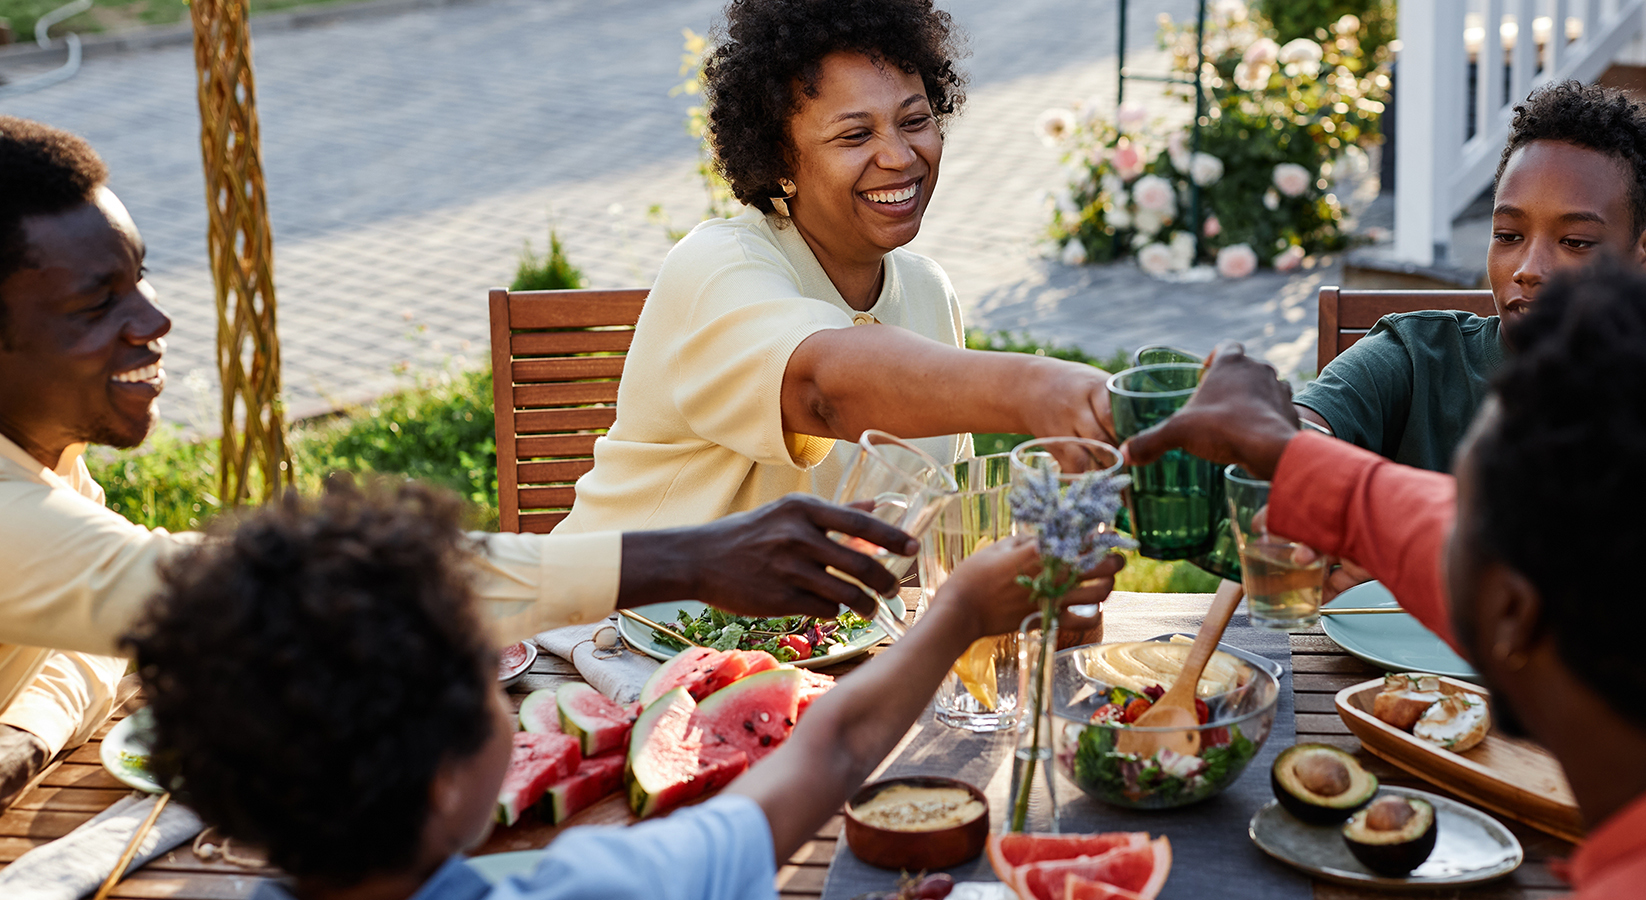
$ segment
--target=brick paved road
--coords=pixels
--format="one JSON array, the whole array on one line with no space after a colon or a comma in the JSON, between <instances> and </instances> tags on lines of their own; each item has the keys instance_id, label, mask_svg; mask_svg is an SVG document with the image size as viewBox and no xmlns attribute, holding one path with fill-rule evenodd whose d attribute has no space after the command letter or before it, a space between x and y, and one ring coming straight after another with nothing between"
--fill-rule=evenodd
<instances>
[{"instance_id":1,"label":"brick paved road","mask_svg":"<svg viewBox=\"0 0 1646 900\"><path fill-rule=\"evenodd\" d=\"M477 0L471 3L257 34L255 52L289 405L297 414L392 387L396 368L479 363L486 350L485 289L509 280L524 241L541 248L551 220L595 287L649 283L669 243L645 211L659 203L680 227L696 221L705 201L693 169L696 149L681 127L686 100L666 95L677 79L682 27L707 30L722 0ZM1206 285L1164 285L1127 266L1073 269L1035 257L1035 242L1046 220L1042 194L1059 183L1057 159L1031 132L1040 110L1113 90L1114 0L949 0L945 5L973 37L971 102L951 131L942 180L915 248L939 260L954 279L973 326L1020 329L1100 353L1162 339L1203 350L1225 335L1246 339L1284 368L1312 368L1313 289L1329 271ZM40 119L80 132L100 150L148 242L152 278L175 319L167 417L211 423L212 396L193 397L183 375L210 368L215 324L203 237L205 230L191 48L178 46L92 58L73 81L0 103L0 112ZM1151 48L1155 11L1188 11L1190 0L1163 0L1134 15L1130 45Z\"/></svg>"}]
</instances>

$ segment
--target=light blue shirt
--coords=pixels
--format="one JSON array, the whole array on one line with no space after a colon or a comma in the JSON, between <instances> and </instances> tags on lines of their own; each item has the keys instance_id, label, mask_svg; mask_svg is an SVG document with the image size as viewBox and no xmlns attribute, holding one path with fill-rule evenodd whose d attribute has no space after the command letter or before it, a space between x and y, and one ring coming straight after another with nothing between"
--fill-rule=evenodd
<instances>
[{"instance_id":1,"label":"light blue shirt","mask_svg":"<svg viewBox=\"0 0 1646 900\"><path fill-rule=\"evenodd\" d=\"M686 900L720 900L724 898L763 900L776 897L774 851L769 826L759 805L743 795L724 795L661 819L626 827L581 827L568 830L543 851L541 860L531 875L510 877L492 886L456 855L447 861L409 900ZM279 882L264 882L252 900L295 900Z\"/></svg>"}]
</instances>

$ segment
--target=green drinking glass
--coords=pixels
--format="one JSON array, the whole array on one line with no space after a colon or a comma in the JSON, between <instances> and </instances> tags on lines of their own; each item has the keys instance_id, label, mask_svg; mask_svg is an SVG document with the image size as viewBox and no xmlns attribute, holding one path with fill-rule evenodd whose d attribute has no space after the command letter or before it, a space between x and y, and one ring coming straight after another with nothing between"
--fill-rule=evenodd
<instances>
[{"instance_id":1,"label":"green drinking glass","mask_svg":"<svg viewBox=\"0 0 1646 900\"><path fill-rule=\"evenodd\" d=\"M1127 506L1133 534L1143 556L1165 560L1193 558L1212 549L1216 534L1214 527L1224 504L1223 477L1218 465L1180 450L1173 450L1151 465L1127 467L1133 481L1127 493ZM1190 362L1138 366L1115 374L1107 381L1117 438L1125 440L1169 418L1190 399L1199 382L1203 367Z\"/></svg>"}]
</instances>

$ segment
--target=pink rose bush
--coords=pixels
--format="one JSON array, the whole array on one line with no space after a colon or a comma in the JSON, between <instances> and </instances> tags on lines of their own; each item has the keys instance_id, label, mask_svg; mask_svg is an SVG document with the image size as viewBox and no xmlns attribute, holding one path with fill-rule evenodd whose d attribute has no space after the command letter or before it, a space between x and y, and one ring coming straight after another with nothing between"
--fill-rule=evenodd
<instances>
[{"instance_id":1,"label":"pink rose bush","mask_svg":"<svg viewBox=\"0 0 1646 900\"><path fill-rule=\"evenodd\" d=\"M1242 0L1212 0L1207 6L1204 85L1213 100L1198 130L1187 125L1193 113L1128 102L1119 107L1102 97L1091 97L1069 109L1048 109L1035 123L1038 136L1063 156L1065 190L1051 192L1048 256L1071 264L1104 262L1133 255L1145 273L1174 277L1200 265L1225 277L1246 277L1261 264L1291 272L1311 254L1343 247L1342 212L1332 179L1351 185L1368 172L1361 143L1375 136L1389 80L1382 63L1361 50L1362 23L1351 14L1310 35L1280 42L1262 12ZM1181 26L1162 15L1161 41L1179 77L1194 76L1197 54L1193 21ZM1192 103L1193 91L1183 90L1183 103Z\"/></svg>"}]
</instances>

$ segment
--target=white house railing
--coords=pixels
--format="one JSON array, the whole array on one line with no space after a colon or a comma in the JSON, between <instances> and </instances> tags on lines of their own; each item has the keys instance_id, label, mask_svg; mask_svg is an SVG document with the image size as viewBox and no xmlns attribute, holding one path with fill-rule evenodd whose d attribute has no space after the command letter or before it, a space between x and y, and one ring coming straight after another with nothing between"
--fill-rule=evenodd
<instances>
[{"instance_id":1,"label":"white house railing","mask_svg":"<svg viewBox=\"0 0 1646 900\"><path fill-rule=\"evenodd\" d=\"M1452 221L1492 181L1516 103L1538 85L1553 80L1592 81L1601 75L1623 48L1646 31L1646 0L1407 0L1398 4L1400 47L1396 80L1396 169L1394 256L1405 262L1428 265L1448 260Z\"/></svg>"}]
</instances>

